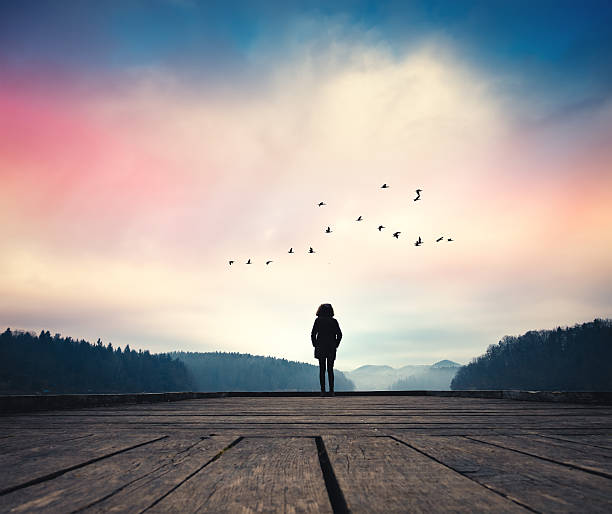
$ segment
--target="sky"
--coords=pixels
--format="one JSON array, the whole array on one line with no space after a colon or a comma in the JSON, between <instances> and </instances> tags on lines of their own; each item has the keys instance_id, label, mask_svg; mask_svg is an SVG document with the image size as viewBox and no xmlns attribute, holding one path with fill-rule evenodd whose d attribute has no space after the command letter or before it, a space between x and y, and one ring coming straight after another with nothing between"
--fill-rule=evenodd
<instances>
[{"instance_id":1,"label":"sky","mask_svg":"<svg viewBox=\"0 0 612 514\"><path fill-rule=\"evenodd\" d=\"M0 328L46 331L158 352L175 350L244 352L315 363L309 334L319 303L332 303L344 334L335 367L347 371L365 364L429 364L445 358L465 364L505 336L612 316L612 7L609 2L505 1L200 2L187 0L80 1L4 0L0 12Z\"/></svg>"}]
</instances>

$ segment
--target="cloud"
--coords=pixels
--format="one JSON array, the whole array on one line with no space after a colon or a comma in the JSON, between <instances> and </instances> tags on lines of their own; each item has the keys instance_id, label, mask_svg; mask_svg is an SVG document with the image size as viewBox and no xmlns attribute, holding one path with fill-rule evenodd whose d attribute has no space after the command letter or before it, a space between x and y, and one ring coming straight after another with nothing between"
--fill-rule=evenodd
<instances>
[{"instance_id":1,"label":"cloud","mask_svg":"<svg viewBox=\"0 0 612 514\"><path fill-rule=\"evenodd\" d=\"M612 270L606 260L612 241L602 227L611 214L605 193L611 177L600 174L610 163L609 154L565 146L563 172L554 156L554 138L543 152L538 141L525 140L504 99L496 96L496 78L475 69L443 44L429 39L401 56L371 34L338 30L332 25L302 41L290 41L282 60L254 50L248 61L252 70L260 69L263 77L219 89L154 66L122 74L115 89L48 96L15 98L15 93L3 91L4 107L12 106L14 116L0 123L17 144L1 158L3 189L0 228L11 236L0 243L4 273L0 292L7 324L31 319L34 327L154 349L230 350L311 360L310 327L318 303L333 302L346 335L337 365L344 370L375 361L399 365L448 359L465 362L502 336L554 322L565 323L608 307L606 297L575 297L575 287L589 288ZM413 202L415 188L423 188L422 202ZM452 236L456 242L433 242L440 235ZM427 242L422 248L411 244L419 235ZM399 241L390 237L390 230L402 231ZM590 133L588 119L579 132ZM565 234L568 224L580 233ZM57 326L38 326L42 319Z\"/></svg>"}]
</instances>

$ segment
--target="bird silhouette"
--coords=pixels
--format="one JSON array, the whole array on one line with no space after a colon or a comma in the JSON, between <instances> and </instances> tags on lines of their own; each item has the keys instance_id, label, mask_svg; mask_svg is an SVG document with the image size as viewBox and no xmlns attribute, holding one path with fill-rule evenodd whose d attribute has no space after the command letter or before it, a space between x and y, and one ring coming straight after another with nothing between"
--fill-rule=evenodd
<instances>
[{"instance_id":1,"label":"bird silhouette","mask_svg":"<svg viewBox=\"0 0 612 514\"><path fill-rule=\"evenodd\" d=\"M362 219L363 219L361 215L355 220L358 221L362 221Z\"/></svg>"},{"instance_id":2,"label":"bird silhouette","mask_svg":"<svg viewBox=\"0 0 612 514\"><path fill-rule=\"evenodd\" d=\"M385 228L384 226L380 225L378 227L379 232L380 230L381 232L383 228Z\"/></svg>"},{"instance_id":3,"label":"bird silhouette","mask_svg":"<svg viewBox=\"0 0 612 514\"><path fill-rule=\"evenodd\" d=\"M315 252L312 247L310 247L308 253L311 254L315 253Z\"/></svg>"},{"instance_id":4,"label":"bird silhouette","mask_svg":"<svg viewBox=\"0 0 612 514\"><path fill-rule=\"evenodd\" d=\"M396 237L394 238L398 239L401 232L399 231L397 231L393 233L393 237Z\"/></svg>"},{"instance_id":5,"label":"bird silhouette","mask_svg":"<svg viewBox=\"0 0 612 514\"><path fill-rule=\"evenodd\" d=\"M414 198L414 201L420 200L420 194L422 190L421 189L417 189L416 192L417 196L418 197Z\"/></svg>"},{"instance_id":6,"label":"bird silhouette","mask_svg":"<svg viewBox=\"0 0 612 514\"><path fill-rule=\"evenodd\" d=\"M442 237L440 237L435 241L438 242L439 242L443 240L444 239L443 235Z\"/></svg>"},{"instance_id":7,"label":"bird silhouette","mask_svg":"<svg viewBox=\"0 0 612 514\"><path fill-rule=\"evenodd\" d=\"M294 252L292 247L291 247L288 252L289 254L293 254Z\"/></svg>"},{"instance_id":8,"label":"bird silhouette","mask_svg":"<svg viewBox=\"0 0 612 514\"><path fill-rule=\"evenodd\" d=\"M419 236L418 240L415 242L415 246L419 246L423 244L423 243L420 236Z\"/></svg>"},{"instance_id":9,"label":"bird silhouette","mask_svg":"<svg viewBox=\"0 0 612 514\"><path fill-rule=\"evenodd\" d=\"M246 263L247 264L252 264L251 261L250 257Z\"/></svg>"},{"instance_id":10,"label":"bird silhouette","mask_svg":"<svg viewBox=\"0 0 612 514\"><path fill-rule=\"evenodd\" d=\"M391 187L389 186L388 186L385 182L381 187L383 189Z\"/></svg>"},{"instance_id":11,"label":"bird silhouette","mask_svg":"<svg viewBox=\"0 0 612 514\"><path fill-rule=\"evenodd\" d=\"M230 260L229 263L229 265L232 265L234 262L234 260Z\"/></svg>"},{"instance_id":12,"label":"bird silhouette","mask_svg":"<svg viewBox=\"0 0 612 514\"><path fill-rule=\"evenodd\" d=\"M271 260L269 260L264 264L268 265L274 261Z\"/></svg>"},{"instance_id":13,"label":"bird silhouette","mask_svg":"<svg viewBox=\"0 0 612 514\"><path fill-rule=\"evenodd\" d=\"M323 202L320 202L317 204L320 208L320 206L324 206L327 205Z\"/></svg>"},{"instance_id":14,"label":"bird silhouette","mask_svg":"<svg viewBox=\"0 0 612 514\"><path fill-rule=\"evenodd\" d=\"M328 226L326 230L325 229L325 233L331 233L332 231L330 227Z\"/></svg>"},{"instance_id":15,"label":"bird silhouette","mask_svg":"<svg viewBox=\"0 0 612 514\"><path fill-rule=\"evenodd\" d=\"M451 242L454 240L452 238L448 238L447 241Z\"/></svg>"}]
</instances>

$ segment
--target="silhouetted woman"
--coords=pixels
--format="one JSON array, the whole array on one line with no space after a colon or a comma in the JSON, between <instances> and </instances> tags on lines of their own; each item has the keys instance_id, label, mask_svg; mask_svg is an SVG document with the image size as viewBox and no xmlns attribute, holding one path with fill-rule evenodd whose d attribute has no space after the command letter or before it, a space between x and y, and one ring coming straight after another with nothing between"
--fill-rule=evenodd
<instances>
[{"instance_id":1,"label":"silhouetted woman","mask_svg":"<svg viewBox=\"0 0 612 514\"><path fill-rule=\"evenodd\" d=\"M321 395L325 394L325 370L327 366L330 394L334 396L334 381L333 366L336 355L336 350L339 345L342 338L342 334L338 322L334 317L333 307L329 304L321 304L316 313L316 317L311 334L311 339L312 343L315 348L315 358L319 359Z\"/></svg>"}]
</instances>

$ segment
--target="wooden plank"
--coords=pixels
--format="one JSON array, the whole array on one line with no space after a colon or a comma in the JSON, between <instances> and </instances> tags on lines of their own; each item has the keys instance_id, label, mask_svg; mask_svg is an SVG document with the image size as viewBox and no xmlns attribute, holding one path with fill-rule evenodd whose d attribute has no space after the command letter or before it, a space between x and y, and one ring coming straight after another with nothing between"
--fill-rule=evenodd
<instances>
[{"instance_id":1,"label":"wooden plank","mask_svg":"<svg viewBox=\"0 0 612 514\"><path fill-rule=\"evenodd\" d=\"M297 400L286 404L276 404L273 411L270 404L254 403L243 403L247 400L261 400L256 398L252 399L233 398L223 400L224 404L218 403L214 407L203 400L201 406L195 405L191 407L185 402L171 404L175 409L170 411L166 404L148 406L148 410L142 410L146 407L137 405L131 410L125 407L121 410L105 411L109 416L115 417L135 414L143 418L149 419L150 414L155 415L158 408L160 413L167 412L166 417L173 417L177 414L184 414L185 416L202 415L248 416L262 414L280 415L311 414L318 416L331 411L340 415L346 414L367 413L381 414L385 412L402 414L401 409L405 409L403 413L416 407L411 404L369 404L370 398L361 399L360 403L346 402L347 398L339 398L325 399L334 403L307 403L308 398ZM467 414L480 412L490 414L492 419L502 413L501 406L497 404L468 406L433 405L418 405L418 409L412 413L424 415L448 415L456 418L462 411ZM67 414L55 412L46 416L42 415L18 418L27 426L38 421L48 420L59 416L63 421L71 418ZM548 404L537 410L531 408L540 404L527 403L525 409L504 409L503 412L507 414L541 413L547 410ZM97 415L104 409L89 409L85 411L79 411L78 422L84 419L95 419L103 414ZM608 416L611 411L597 411L590 410L590 414L599 412L601 416ZM548 409L551 415L558 416L562 411L558 409L554 411ZM233 406L230 400L244 402ZM512 402L505 402L506 405L517 405ZM177 410L178 406L186 408ZM16 420L12 417L11 422ZM581 411L571 411L576 413Z\"/></svg>"},{"instance_id":2,"label":"wooden plank","mask_svg":"<svg viewBox=\"0 0 612 514\"><path fill-rule=\"evenodd\" d=\"M170 421L180 421L184 423L206 423L210 422L223 423L233 422L240 423L276 423L281 422L304 423L322 422L329 423L375 423L444 424L461 424L494 423L498 426L524 426L548 424L554 423L561 426L588 424L612 427L612 416L595 415L583 416L539 416L522 414L518 416L470 415L448 415L378 414L330 413L326 411L306 415L302 412L286 412L275 415L244 413L235 415L228 413L213 415L183 415L163 416L151 415L145 416L126 413L122 415L80 417L76 419L72 417L56 417L48 419L45 423L51 425L64 424L69 421L76 422L111 423L120 422L126 424L164 424ZM291 420L286 420L289 415Z\"/></svg>"},{"instance_id":3,"label":"wooden plank","mask_svg":"<svg viewBox=\"0 0 612 514\"><path fill-rule=\"evenodd\" d=\"M286 438L268 439L246 438L227 451L217 460L184 482L174 491L152 506L151 512L194 512L199 510L218 513L231 512L319 512L328 513L332 512L317 454L314 438Z\"/></svg>"},{"instance_id":4,"label":"wooden plank","mask_svg":"<svg viewBox=\"0 0 612 514\"><path fill-rule=\"evenodd\" d=\"M489 416L493 414L500 416L514 416L518 413L530 416L574 416L595 415L608 416L612 414L612 409L608 407L552 408L537 408L533 406L510 409L493 406L479 406L475 408L459 408L448 406L407 406L389 405L365 407L363 403L359 404L348 403L342 400L333 404L299 404L282 406L232 405L220 405L203 407L186 405L180 409L154 408L144 409L101 409L81 411L64 411L24 416L20 419L51 419L55 417L68 418L93 417L107 417L128 414L140 416L172 416L178 414L185 416L190 415L196 416L239 415L259 415L268 416L281 415L288 412L310 415L326 412L331 415L349 415L353 416L362 414L371 415L377 414L392 415L453 416ZM331 411L327 408L331 405L335 408Z\"/></svg>"},{"instance_id":5,"label":"wooden plank","mask_svg":"<svg viewBox=\"0 0 612 514\"><path fill-rule=\"evenodd\" d=\"M32 512L42 510L48 512L72 512L82 510L101 512L115 511L134 512L143 510L158 498L170 490L228 446L235 437L226 436L201 439L196 433L189 436L170 437L75 470L49 481L18 490L0 497L0 510L4 512Z\"/></svg>"},{"instance_id":6,"label":"wooden plank","mask_svg":"<svg viewBox=\"0 0 612 514\"><path fill-rule=\"evenodd\" d=\"M524 432L517 428L498 431L494 425L469 427L465 425L455 426L414 426L401 424L387 425L361 424L316 424L288 424L275 426L271 424L209 424L203 425L193 424L159 425L151 426L117 425L112 427L112 431L117 434L127 433L132 435L136 432L152 436L161 433L166 433L177 430L190 432L200 428L204 434L228 432L245 434L255 432L269 434L319 435L323 433L351 433L355 430L370 432L374 435L385 435L390 433L401 432L426 435L441 435L445 434L460 435L473 435L487 433L501 433L510 434ZM573 428L568 430L573 434L580 433L588 434L605 433L607 429L585 429ZM87 430L107 430L110 428L102 426L96 427L90 426ZM563 430L558 430L557 434L562 434Z\"/></svg>"},{"instance_id":7,"label":"wooden plank","mask_svg":"<svg viewBox=\"0 0 612 514\"><path fill-rule=\"evenodd\" d=\"M367 398L360 402L350 401L344 398L330 398L320 402L308 402L306 398L297 402L278 403L256 403L244 402L236 404L230 403L224 403L192 405L181 405L180 409L176 406L172 409L160 406L152 406L146 410L141 407L132 409L125 407L121 409L90 409L83 411L63 411L49 414L53 415L102 415L115 412L124 412L157 413L191 412L204 415L208 413L229 412L239 413L245 411L267 413L301 410L311 412L327 410L332 406L335 413L344 409L350 412L417 412L427 413L431 412L440 413L450 412L455 413L469 413L474 412L489 413L494 411L507 414L516 412L537 414L541 413L556 414L563 412L567 414L578 413L601 413L608 414L612 411L612 407L606 406L555 406L517 403L513 405L485 404L472 405L379 403L375 404L368 403Z\"/></svg>"},{"instance_id":8,"label":"wooden plank","mask_svg":"<svg viewBox=\"0 0 612 514\"><path fill-rule=\"evenodd\" d=\"M462 512L475 511L518 512L524 510L521 506L489 490L412 449L390 438L380 437L323 436L323 440L337 479L349 509L354 512Z\"/></svg>"},{"instance_id":9,"label":"wooden plank","mask_svg":"<svg viewBox=\"0 0 612 514\"><path fill-rule=\"evenodd\" d=\"M301 412L288 411L278 415L260 415L244 413L240 415L234 415L230 412L217 415L200 416L192 415L154 416L135 415L131 413L116 414L112 416L52 417L32 420L23 425L31 430L42 427L64 429L77 423L81 425L162 425L179 422L186 425L213 423L220 424L232 423L237 424L277 424L288 423L292 424L333 423L353 424L357 423L380 424L439 425L494 425L500 428L507 427L547 427L551 428L588 427L608 428L612 433L612 415L564 416L529 416L521 414L514 416L497 416L493 414L488 416L418 415L353 414L333 413L326 411L305 415ZM0 427L4 429L5 425L0 419Z\"/></svg>"},{"instance_id":10,"label":"wooden plank","mask_svg":"<svg viewBox=\"0 0 612 514\"><path fill-rule=\"evenodd\" d=\"M607 476L612 479L612 450L600 449L596 451L591 447L568 442L557 441L532 435L528 436L482 435L480 436L470 436L470 439L492 444L557 462Z\"/></svg>"},{"instance_id":11,"label":"wooden plank","mask_svg":"<svg viewBox=\"0 0 612 514\"><path fill-rule=\"evenodd\" d=\"M83 422L79 425L84 431L102 433L108 430L118 434L127 433L152 434L166 433L177 430L188 431L200 430L207 435L224 431L239 432L245 435L255 433L271 434L276 433L286 435L319 435L323 433L350 433L355 430L377 434L384 434L396 432L403 432L427 435L474 435L488 433L496 433L507 434L535 432L534 428L527 430L520 426L498 428L494 423L473 425L467 424L445 424L435 425L421 424L417 425L405 424L373 424L365 423L353 424L347 423L325 424L312 423L308 424L274 423L261 424L253 423L234 424L220 423L185 423L171 420L163 424L122 424L118 422L113 424L92 424ZM536 427L538 433L544 432L550 435L558 435L569 434L573 436L579 434L591 435L596 434L607 434L611 431L607 428L595 427L590 427L586 424L581 426L568 426L554 430L551 426ZM50 427L40 427L41 431L46 433L50 431Z\"/></svg>"},{"instance_id":12,"label":"wooden plank","mask_svg":"<svg viewBox=\"0 0 612 514\"><path fill-rule=\"evenodd\" d=\"M411 425L443 425L491 427L513 429L522 428L535 431L570 430L583 431L589 428L612 431L612 415L609 410L599 409L565 412L546 409L540 412L531 410L502 411L493 409L487 413L482 411L483 406L478 405L478 410L451 411L445 412L438 406L427 413L422 410L405 411L391 407L372 406L372 411L350 411L358 405L346 404L342 401L326 406L291 404L275 410L265 410L262 405L218 406L213 409L191 409L171 412L165 411L158 413L152 406L150 411L110 411L100 414L92 414L90 410L74 415L53 414L46 417L42 415L15 418L7 417L0 418L0 433L6 430L35 429L62 429L68 426L78 424L82 426L97 427L108 423L127 427L131 424L133 428L152 427L156 424L162 426L179 422L187 425L213 422L225 424L229 421L278 423L287 420L306 422L343 422L348 423L393 422L407 422ZM358 408L371 407L367 404L361 403Z\"/></svg>"},{"instance_id":13,"label":"wooden plank","mask_svg":"<svg viewBox=\"0 0 612 514\"><path fill-rule=\"evenodd\" d=\"M158 434L143 434L125 433L117 434L107 433L102 435L57 443L45 444L6 454L0 455L0 469L10 470L10 474L5 472L0 475L0 495L16 487L21 487L28 483L47 480L49 476L100 458L126 450L132 447L148 443L165 436Z\"/></svg>"},{"instance_id":14,"label":"wooden plank","mask_svg":"<svg viewBox=\"0 0 612 514\"><path fill-rule=\"evenodd\" d=\"M599 431L612 431L612 408L603 406L546 404L531 402L513 402L505 400L488 400L461 398L394 397L337 397L333 398L223 398L159 404L135 405L0 418L0 432L11 427L60 428L71 422L96 427L106 424L114 424L116 428L138 428L182 424L185 429L204 423L226 424L231 421L277 424L288 419L302 424L310 422L347 423L382 423L407 422L406 428L435 428L435 424L458 427L503 428L510 430L526 429L536 431L575 431L583 433L590 428Z\"/></svg>"},{"instance_id":15,"label":"wooden plank","mask_svg":"<svg viewBox=\"0 0 612 514\"><path fill-rule=\"evenodd\" d=\"M437 437L419 436L409 437L399 436L405 443L468 477L537 511L546 512L610 512L612 508L611 483L609 479L587 473L558 464L481 443L461 437Z\"/></svg>"},{"instance_id":16,"label":"wooden plank","mask_svg":"<svg viewBox=\"0 0 612 514\"><path fill-rule=\"evenodd\" d=\"M81 430L61 430L57 431L34 431L20 432L18 435L0 440L0 455L4 455L25 450L29 448L45 446L52 444L64 443L80 439L90 438L95 434L91 433L85 433Z\"/></svg>"},{"instance_id":17,"label":"wooden plank","mask_svg":"<svg viewBox=\"0 0 612 514\"><path fill-rule=\"evenodd\" d=\"M577 435L567 434L563 435L555 434L539 434L537 435L555 440L566 441L591 447L612 450L612 436L609 432L604 434L596 435Z\"/></svg>"}]
</instances>

